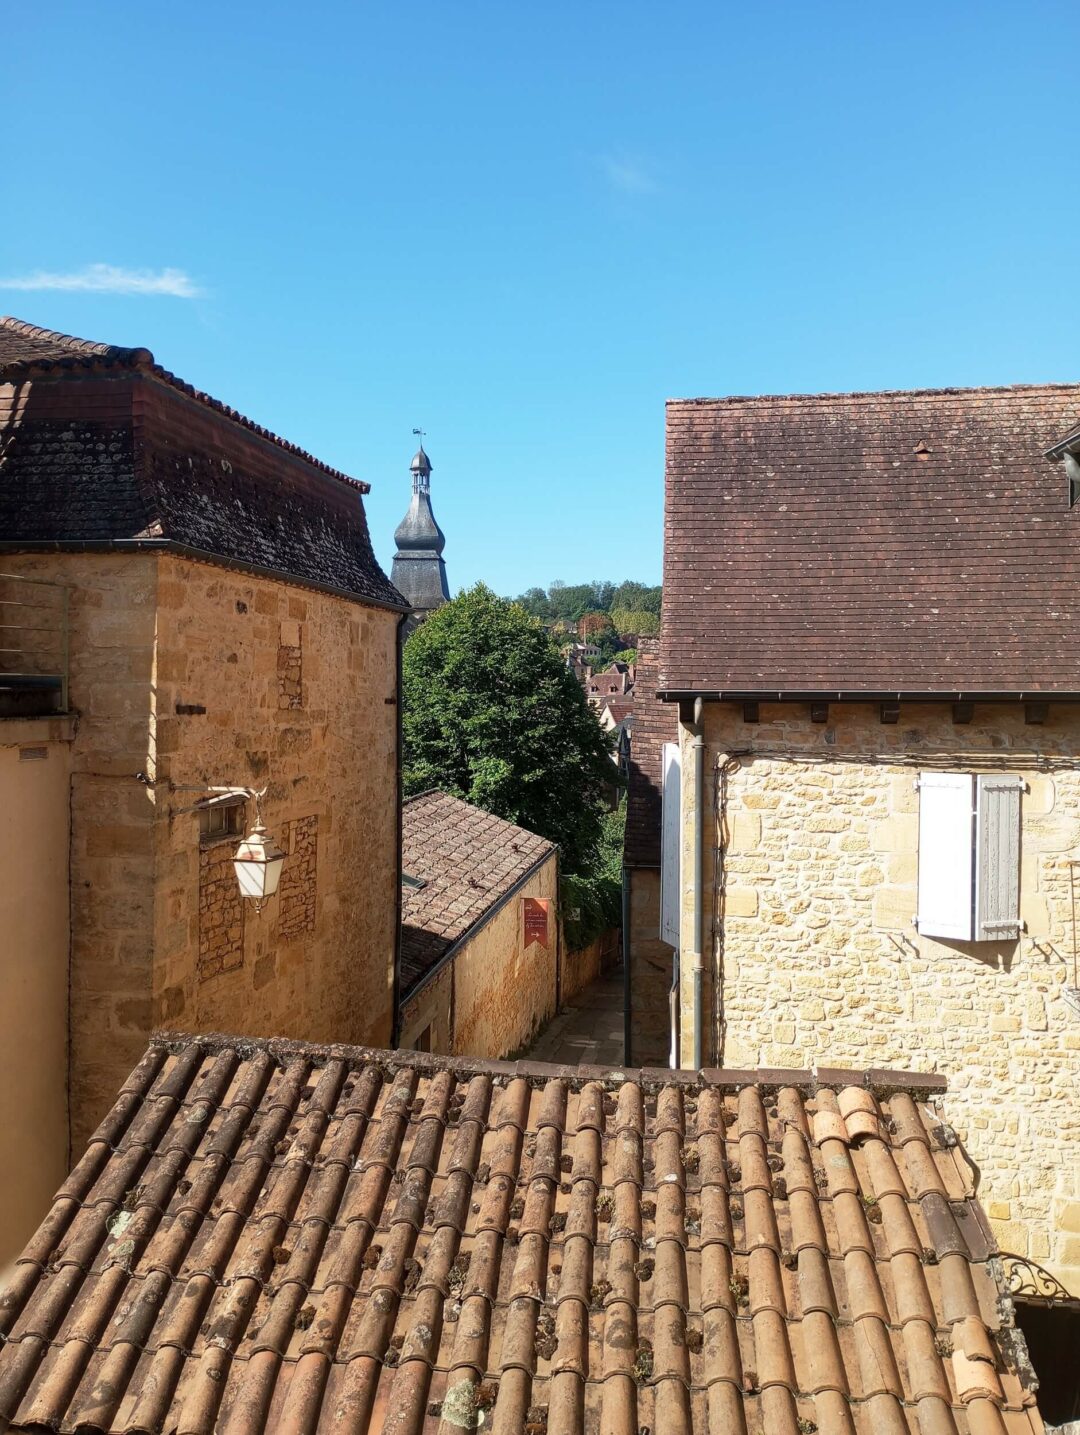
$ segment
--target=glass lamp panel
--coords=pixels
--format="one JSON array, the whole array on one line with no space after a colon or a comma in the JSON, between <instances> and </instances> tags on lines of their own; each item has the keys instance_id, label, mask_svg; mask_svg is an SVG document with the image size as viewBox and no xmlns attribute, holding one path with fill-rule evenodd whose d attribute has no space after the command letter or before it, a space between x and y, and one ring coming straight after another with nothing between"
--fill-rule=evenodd
<instances>
[{"instance_id":1,"label":"glass lamp panel","mask_svg":"<svg viewBox=\"0 0 1080 1435\"><path fill-rule=\"evenodd\" d=\"M261 860L244 859L237 857L233 862L242 896L261 901L265 895L266 874L267 864Z\"/></svg>"},{"instance_id":2,"label":"glass lamp panel","mask_svg":"<svg viewBox=\"0 0 1080 1435\"><path fill-rule=\"evenodd\" d=\"M273 895L277 890L284 863L284 854L277 853L272 848L264 865L264 895L268 897Z\"/></svg>"}]
</instances>

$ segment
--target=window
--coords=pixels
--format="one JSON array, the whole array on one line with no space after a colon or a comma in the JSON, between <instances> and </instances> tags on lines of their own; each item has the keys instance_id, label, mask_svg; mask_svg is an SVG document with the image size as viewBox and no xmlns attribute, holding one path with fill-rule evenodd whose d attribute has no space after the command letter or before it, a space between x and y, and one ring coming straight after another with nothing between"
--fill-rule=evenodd
<instances>
[{"instance_id":1,"label":"window","mask_svg":"<svg viewBox=\"0 0 1080 1435\"><path fill-rule=\"evenodd\" d=\"M918 928L921 935L964 941L1010 941L1020 934L1019 899L1020 796L1024 783L1016 775L925 772L919 777Z\"/></svg>"},{"instance_id":2,"label":"window","mask_svg":"<svg viewBox=\"0 0 1080 1435\"><path fill-rule=\"evenodd\" d=\"M200 825L200 840L206 843L218 842L241 834L244 804L242 799L227 799L213 802L201 808L199 813Z\"/></svg>"}]
</instances>

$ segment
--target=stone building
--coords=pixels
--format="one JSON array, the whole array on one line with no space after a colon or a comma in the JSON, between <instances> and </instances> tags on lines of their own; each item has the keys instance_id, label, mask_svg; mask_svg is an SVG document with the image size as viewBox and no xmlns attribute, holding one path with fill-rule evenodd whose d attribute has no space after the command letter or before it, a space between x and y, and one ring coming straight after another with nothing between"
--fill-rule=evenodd
<instances>
[{"instance_id":1,"label":"stone building","mask_svg":"<svg viewBox=\"0 0 1080 1435\"><path fill-rule=\"evenodd\" d=\"M80 1148L154 1026L384 1042L391 1038L398 879L398 646L404 601L379 569L371 549L362 503L367 489L166 373L146 350L97 345L5 319L0 324L0 606L6 624L33 627L7 636L0 686L0 846L25 889L5 891L4 1003L0 1093L33 1092L3 1138L25 1150L27 1131L43 1132L41 1187L54 1188L71 1140ZM287 854L278 892L260 915L240 899L231 854L255 813L183 789L218 784L265 789L265 825Z\"/></svg>"},{"instance_id":2,"label":"stone building","mask_svg":"<svg viewBox=\"0 0 1080 1435\"><path fill-rule=\"evenodd\" d=\"M595 669L587 666L583 671L581 678L586 695L591 705L598 709L611 699L627 697L634 692L635 668L626 662L613 660L606 669Z\"/></svg>"},{"instance_id":3,"label":"stone building","mask_svg":"<svg viewBox=\"0 0 1080 1435\"><path fill-rule=\"evenodd\" d=\"M558 858L555 844L448 794L432 791L408 799L403 806L403 876L399 1040L402 1047L453 1055L499 1059L523 1047L567 996L565 963L558 908Z\"/></svg>"},{"instance_id":4,"label":"stone building","mask_svg":"<svg viewBox=\"0 0 1080 1435\"><path fill-rule=\"evenodd\" d=\"M1046 456L1080 411L1080 385L673 402L667 412L664 610L656 687L678 740L647 758L655 843L666 769L662 893L650 878L639 893L631 944L644 956L665 932L678 954L674 1036L682 1066L725 1064L916 1066L949 1073L955 1131L981 1173L981 1191L1003 1248L1044 1266L1053 1280L1080 1296L1080 1028L1076 938L1080 881L1080 596L1075 579L1080 538L1075 482Z\"/></svg>"},{"instance_id":5,"label":"stone building","mask_svg":"<svg viewBox=\"0 0 1080 1435\"><path fill-rule=\"evenodd\" d=\"M430 495L431 464L422 444L410 465L412 477L412 497L408 511L395 533L396 551L392 567L392 581L408 602L413 612L413 621L417 623L450 598L443 555L445 537L434 517Z\"/></svg>"}]
</instances>

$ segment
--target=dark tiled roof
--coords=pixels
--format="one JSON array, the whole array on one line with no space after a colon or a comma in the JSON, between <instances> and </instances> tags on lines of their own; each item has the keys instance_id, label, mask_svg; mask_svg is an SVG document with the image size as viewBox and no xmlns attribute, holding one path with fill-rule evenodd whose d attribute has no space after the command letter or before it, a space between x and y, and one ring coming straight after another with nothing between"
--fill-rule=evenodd
<instances>
[{"instance_id":1,"label":"dark tiled roof","mask_svg":"<svg viewBox=\"0 0 1080 1435\"><path fill-rule=\"evenodd\" d=\"M403 871L425 883L421 889L408 888L403 891L401 986L402 998L408 995L454 945L539 864L555 851L555 845L531 832L448 794L432 790L403 803Z\"/></svg>"},{"instance_id":2,"label":"dark tiled roof","mask_svg":"<svg viewBox=\"0 0 1080 1435\"><path fill-rule=\"evenodd\" d=\"M152 352L144 347L127 348L82 339L38 327L10 316L0 316L0 379L13 379L37 371L73 369L90 371L97 367L119 366L142 369L263 438L306 461L323 472L367 493L371 486L324 463L313 455L286 440L225 404L182 380L155 362ZM96 366L94 360L105 362Z\"/></svg>"},{"instance_id":3,"label":"dark tiled roof","mask_svg":"<svg viewBox=\"0 0 1080 1435\"><path fill-rule=\"evenodd\" d=\"M656 695L658 638L641 638L639 644L634 699L634 721L628 774L627 811L624 844L624 860L627 867L659 867L661 858L662 750L664 741L677 741L678 730L677 708L658 702Z\"/></svg>"},{"instance_id":4,"label":"dark tiled roof","mask_svg":"<svg viewBox=\"0 0 1080 1435\"><path fill-rule=\"evenodd\" d=\"M1018 1371L1008 1303L995 1279L992 1240L950 1135L918 1095L945 1083L893 1073L819 1072L817 1092L808 1072L620 1073L508 1063L459 1063L413 1054L215 1038L155 1038L16 1266L0 1305L0 1418L18 1429L242 1435L265 1431L448 1435L483 1424L497 1435L614 1435L818 1431L868 1435L1012 1435L1043 1428Z\"/></svg>"},{"instance_id":5,"label":"dark tiled roof","mask_svg":"<svg viewBox=\"0 0 1080 1435\"><path fill-rule=\"evenodd\" d=\"M156 540L350 593L375 603L404 608L407 604L380 569L372 550L361 498L369 486L347 477L159 368L148 350L95 344L9 319L0 319L0 380L31 380L6 421L0 504L0 534L5 542L23 544L107 543ZM129 386L106 382L127 377L145 389L136 401ZM33 381L65 377L42 395ZM200 407L193 412L176 395L186 395Z\"/></svg>"},{"instance_id":6,"label":"dark tiled roof","mask_svg":"<svg viewBox=\"0 0 1080 1435\"><path fill-rule=\"evenodd\" d=\"M104 358L119 363L153 362L150 350L116 346L82 339L35 326L9 316L0 316L0 374L22 366L91 358Z\"/></svg>"},{"instance_id":7,"label":"dark tiled roof","mask_svg":"<svg viewBox=\"0 0 1080 1435\"><path fill-rule=\"evenodd\" d=\"M1064 475L1043 456L1080 414L1080 384L1004 388L674 401L667 408L664 604L659 685L660 691L747 694L1080 691L1080 596L1073 578L1080 546L1080 509L1069 510Z\"/></svg>"}]
</instances>

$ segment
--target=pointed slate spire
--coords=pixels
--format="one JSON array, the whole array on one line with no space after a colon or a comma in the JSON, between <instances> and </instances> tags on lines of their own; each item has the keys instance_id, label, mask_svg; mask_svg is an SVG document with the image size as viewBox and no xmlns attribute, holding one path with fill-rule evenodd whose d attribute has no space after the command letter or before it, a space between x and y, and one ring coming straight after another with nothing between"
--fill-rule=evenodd
<instances>
[{"instance_id":1,"label":"pointed slate spire","mask_svg":"<svg viewBox=\"0 0 1080 1435\"><path fill-rule=\"evenodd\" d=\"M432 466L422 444L410 464L412 479L412 496L409 510L395 532L397 551L393 560L392 581L421 619L450 598L443 556L445 537L434 518L430 498L430 477Z\"/></svg>"}]
</instances>

